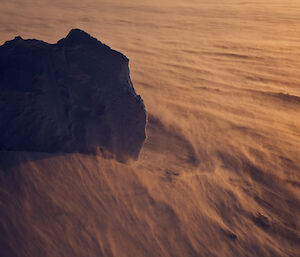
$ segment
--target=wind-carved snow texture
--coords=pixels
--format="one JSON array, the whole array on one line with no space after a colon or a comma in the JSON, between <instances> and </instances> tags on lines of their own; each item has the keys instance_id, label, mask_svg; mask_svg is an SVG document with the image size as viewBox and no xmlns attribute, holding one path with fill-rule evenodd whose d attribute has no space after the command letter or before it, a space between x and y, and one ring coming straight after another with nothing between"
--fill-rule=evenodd
<instances>
[{"instance_id":1,"label":"wind-carved snow texture","mask_svg":"<svg viewBox=\"0 0 300 257\"><path fill-rule=\"evenodd\" d=\"M145 131L146 117L145 108L140 96L136 94L130 79L127 57L103 44L82 30L74 29L65 37L55 44L50 44L36 40L23 40L20 36L0 46L0 150L30 151L39 152L65 152L102 153L106 155L115 156L120 160L137 159L145 138Z\"/></svg>"}]
</instances>

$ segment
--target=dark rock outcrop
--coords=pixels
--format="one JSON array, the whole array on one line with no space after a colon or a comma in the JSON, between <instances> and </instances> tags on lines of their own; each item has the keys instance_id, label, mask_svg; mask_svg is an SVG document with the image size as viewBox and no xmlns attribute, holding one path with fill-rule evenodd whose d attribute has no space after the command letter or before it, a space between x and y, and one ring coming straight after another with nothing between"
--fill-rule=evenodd
<instances>
[{"instance_id":1,"label":"dark rock outcrop","mask_svg":"<svg viewBox=\"0 0 300 257\"><path fill-rule=\"evenodd\" d=\"M136 94L129 77L128 59L122 54L111 49L80 29L73 29L66 37L54 44L50 44L37 40L23 40L20 36L0 46L0 150L4 150L44 152L62 152L103 153L115 156L122 161L128 158L137 159L145 138L145 131L146 115L144 105L140 96Z\"/></svg>"}]
</instances>

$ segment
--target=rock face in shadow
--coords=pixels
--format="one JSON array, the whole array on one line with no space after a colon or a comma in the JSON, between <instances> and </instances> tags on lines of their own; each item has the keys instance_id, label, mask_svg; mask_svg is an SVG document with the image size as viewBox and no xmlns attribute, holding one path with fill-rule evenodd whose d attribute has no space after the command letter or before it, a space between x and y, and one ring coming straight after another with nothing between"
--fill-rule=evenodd
<instances>
[{"instance_id":1,"label":"rock face in shadow","mask_svg":"<svg viewBox=\"0 0 300 257\"><path fill-rule=\"evenodd\" d=\"M23 40L20 36L0 46L0 150L28 151L41 152L63 152L102 153L115 156L120 160L137 159L145 138L145 131L146 117L145 108L140 96L136 94L130 79L127 57L103 44L80 29L73 29L66 37L54 44L50 44L37 40Z\"/></svg>"}]
</instances>

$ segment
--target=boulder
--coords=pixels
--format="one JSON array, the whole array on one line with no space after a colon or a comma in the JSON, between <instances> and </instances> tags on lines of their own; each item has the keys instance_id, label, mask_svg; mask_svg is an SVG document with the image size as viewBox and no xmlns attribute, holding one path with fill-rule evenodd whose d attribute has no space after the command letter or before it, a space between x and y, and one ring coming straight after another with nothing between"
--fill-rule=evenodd
<instances>
[{"instance_id":1,"label":"boulder","mask_svg":"<svg viewBox=\"0 0 300 257\"><path fill-rule=\"evenodd\" d=\"M146 113L144 104L140 96L136 94L129 75L128 58L92 37L84 31L77 29L72 29L66 37L53 44L33 39L25 40L19 37L5 43L0 48L0 151L57 152L101 153L107 156L115 156L118 160L137 159L145 138Z\"/></svg>"}]
</instances>

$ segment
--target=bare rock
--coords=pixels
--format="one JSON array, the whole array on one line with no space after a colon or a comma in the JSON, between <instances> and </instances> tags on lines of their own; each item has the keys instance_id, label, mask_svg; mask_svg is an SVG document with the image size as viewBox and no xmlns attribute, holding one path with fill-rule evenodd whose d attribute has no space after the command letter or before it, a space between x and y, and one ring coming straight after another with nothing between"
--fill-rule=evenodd
<instances>
[{"instance_id":1,"label":"bare rock","mask_svg":"<svg viewBox=\"0 0 300 257\"><path fill-rule=\"evenodd\" d=\"M103 44L82 30L74 29L65 37L54 44L32 39L23 40L20 36L0 46L0 150L44 152L61 152L104 153L115 156L118 160L137 159L145 138L145 131L146 117L145 108L140 96L136 94L130 79L127 57Z\"/></svg>"}]
</instances>

